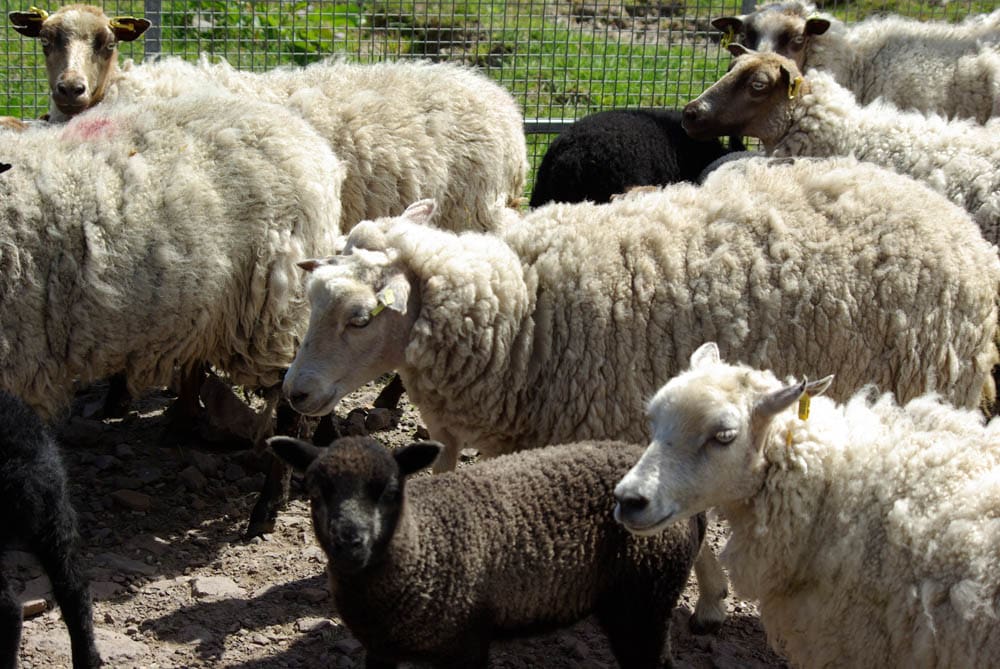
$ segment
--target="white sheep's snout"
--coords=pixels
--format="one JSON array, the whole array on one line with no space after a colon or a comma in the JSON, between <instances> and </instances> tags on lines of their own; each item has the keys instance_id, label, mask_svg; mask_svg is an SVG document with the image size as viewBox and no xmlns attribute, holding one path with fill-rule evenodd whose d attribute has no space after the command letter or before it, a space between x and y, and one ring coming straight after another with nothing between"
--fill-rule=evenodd
<instances>
[{"instance_id":1,"label":"white sheep's snout","mask_svg":"<svg viewBox=\"0 0 1000 669\"><path fill-rule=\"evenodd\" d=\"M302 370L294 364L286 374L282 386L282 392L294 410L304 415L321 416L331 413L341 398L336 384L329 384L319 375L308 370Z\"/></svg>"},{"instance_id":2,"label":"white sheep's snout","mask_svg":"<svg viewBox=\"0 0 1000 669\"><path fill-rule=\"evenodd\" d=\"M652 535L660 532L677 519L682 507L674 501L666 498L659 483L659 477L655 471L648 474L643 473L642 460L630 470L614 489L616 504L614 510L614 519L629 531L638 535Z\"/></svg>"}]
</instances>

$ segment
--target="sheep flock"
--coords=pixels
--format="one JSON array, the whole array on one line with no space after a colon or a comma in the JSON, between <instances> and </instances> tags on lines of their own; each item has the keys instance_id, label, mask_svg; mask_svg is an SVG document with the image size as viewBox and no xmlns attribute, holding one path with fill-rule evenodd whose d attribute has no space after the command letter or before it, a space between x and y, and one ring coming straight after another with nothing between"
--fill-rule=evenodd
<instances>
[{"instance_id":1,"label":"sheep flock","mask_svg":"<svg viewBox=\"0 0 1000 669\"><path fill-rule=\"evenodd\" d=\"M9 12L10 28L41 45L50 88L49 111L40 119L0 117L0 504L4 509L0 553L35 553L48 575L69 634L73 669L117 663L102 657L78 527L93 516L74 512L57 436L96 381L140 403L150 391L176 393L168 436L250 447L268 464L244 540L274 531L296 472L307 495L336 613L375 669L408 663L487 668L495 642L565 627L592 615L619 667L671 666L670 625L682 619L694 635L714 635L726 622L729 589L756 604L769 645L794 666L1000 666L1000 446L997 390L1000 350L1000 10L951 23L878 16L849 25L801 0L781 0L711 22L733 59L728 72L682 109L609 110L583 118L552 142L526 200L529 165L522 112L512 93L471 66L404 60L365 65L339 58L252 74L203 55L196 63L171 57L119 64L118 43L143 38L152 22L86 5ZM422 440L390 449L372 435L387 424L337 418L348 395L387 374L396 374L421 422ZM24 615L6 565L0 568L2 666L17 667ZM730 535L720 556L705 538L715 514ZM690 575L699 589L690 617L675 610ZM744 151L743 136L761 140L760 151Z\"/></svg>"}]
</instances>

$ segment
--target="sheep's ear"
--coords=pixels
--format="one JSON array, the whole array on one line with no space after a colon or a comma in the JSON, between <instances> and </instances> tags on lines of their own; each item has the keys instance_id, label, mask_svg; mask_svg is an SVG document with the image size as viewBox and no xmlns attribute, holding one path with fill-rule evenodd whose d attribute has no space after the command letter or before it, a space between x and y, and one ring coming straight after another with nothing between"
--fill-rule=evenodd
<instances>
[{"instance_id":1,"label":"sheep's ear","mask_svg":"<svg viewBox=\"0 0 1000 669\"><path fill-rule=\"evenodd\" d=\"M815 381L807 382L805 390L805 393L811 396L818 396L824 394L829 388L834 378L834 375L829 375L821 379Z\"/></svg>"},{"instance_id":2,"label":"sheep's ear","mask_svg":"<svg viewBox=\"0 0 1000 669\"><path fill-rule=\"evenodd\" d=\"M707 365L719 363L721 359L718 347L715 342L707 342L702 345L691 355L690 362L690 368L695 369Z\"/></svg>"},{"instance_id":3,"label":"sheep's ear","mask_svg":"<svg viewBox=\"0 0 1000 669\"><path fill-rule=\"evenodd\" d=\"M300 268L310 273L319 267L327 265L332 265L337 264L338 256L329 256L324 258L317 258L300 261L297 264Z\"/></svg>"},{"instance_id":4,"label":"sheep's ear","mask_svg":"<svg viewBox=\"0 0 1000 669\"><path fill-rule=\"evenodd\" d=\"M133 41L139 37L151 26L151 22L145 18L123 17L115 17L110 19L109 25L117 40L126 42Z\"/></svg>"},{"instance_id":5,"label":"sheep's ear","mask_svg":"<svg viewBox=\"0 0 1000 669\"><path fill-rule=\"evenodd\" d=\"M12 168L12 165L4 163L0 163L0 173L6 172Z\"/></svg>"},{"instance_id":6,"label":"sheep's ear","mask_svg":"<svg viewBox=\"0 0 1000 669\"><path fill-rule=\"evenodd\" d=\"M730 16L726 17L720 17L712 20L711 25L721 32L734 35L739 33L742 29L744 20L742 16Z\"/></svg>"},{"instance_id":7,"label":"sheep's ear","mask_svg":"<svg viewBox=\"0 0 1000 669\"><path fill-rule=\"evenodd\" d=\"M413 203L404 211L401 217L411 222L423 225L428 225L436 210L436 201L433 199L424 199Z\"/></svg>"},{"instance_id":8,"label":"sheep's ear","mask_svg":"<svg viewBox=\"0 0 1000 669\"><path fill-rule=\"evenodd\" d=\"M29 12L9 12L8 17L16 32L29 37L38 37L43 23L49 16L47 12L33 7Z\"/></svg>"},{"instance_id":9,"label":"sheep's ear","mask_svg":"<svg viewBox=\"0 0 1000 669\"><path fill-rule=\"evenodd\" d=\"M768 420L788 408L794 403L806 392L808 381L804 379L802 382L790 385L771 392L758 399L754 406L752 414L755 425Z\"/></svg>"},{"instance_id":10,"label":"sheep's ear","mask_svg":"<svg viewBox=\"0 0 1000 669\"><path fill-rule=\"evenodd\" d=\"M411 286L409 281L403 272L399 271L395 271L389 277L384 287L376 293L376 299L378 303L377 311L374 315L386 308L393 310L401 314L405 314L407 310L407 304Z\"/></svg>"},{"instance_id":11,"label":"sheep's ear","mask_svg":"<svg viewBox=\"0 0 1000 669\"><path fill-rule=\"evenodd\" d=\"M305 471L312 462L323 453L325 449L316 446L308 442L288 436L275 436L266 440L266 445L282 460L300 472Z\"/></svg>"},{"instance_id":12,"label":"sheep's ear","mask_svg":"<svg viewBox=\"0 0 1000 669\"><path fill-rule=\"evenodd\" d=\"M733 57L736 58L753 53L752 51L743 45L738 43L730 43L727 48Z\"/></svg>"},{"instance_id":13,"label":"sheep's ear","mask_svg":"<svg viewBox=\"0 0 1000 669\"><path fill-rule=\"evenodd\" d=\"M440 442L428 440L415 442L394 451L393 456L396 461L403 476L408 476L433 464L444 447Z\"/></svg>"},{"instance_id":14,"label":"sheep's ear","mask_svg":"<svg viewBox=\"0 0 1000 669\"><path fill-rule=\"evenodd\" d=\"M831 23L828 19L817 17L808 18L805 25L805 35L823 35L830 27Z\"/></svg>"}]
</instances>

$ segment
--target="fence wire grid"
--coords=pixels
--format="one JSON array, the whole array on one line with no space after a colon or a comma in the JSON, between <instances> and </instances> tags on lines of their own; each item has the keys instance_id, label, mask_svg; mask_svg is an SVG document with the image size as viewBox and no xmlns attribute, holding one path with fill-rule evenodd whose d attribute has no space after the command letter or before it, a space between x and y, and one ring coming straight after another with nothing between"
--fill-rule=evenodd
<instances>
[{"instance_id":1,"label":"fence wire grid","mask_svg":"<svg viewBox=\"0 0 1000 669\"><path fill-rule=\"evenodd\" d=\"M636 107L680 108L724 73L730 56L719 44L721 34L709 24L712 18L753 10L754 0L537 0L455 1L361 0L327 1L276 0L253 2L191 0L111 0L102 4L107 14L145 17L154 24L140 40L121 44L122 57L140 61L160 55L196 59L202 53L225 59L238 68L259 71L282 65L304 65L335 54L363 63L392 59L424 59L461 62L480 69L508 89L523 106L533 165L537 164L553 134L573 120L601 109ZM0 68L3 74L0 114L28 118L41 116L48 108L48 90L40 44L15 32L8 24L0 33ZM848 22L891 12L924 20L955 20L1000 8L1000 0L828 0L816 6ZM5 12L28 9L30 3L3 0ZM41 7L53 13L60 5Z\"/></svg>"}]
</instances>

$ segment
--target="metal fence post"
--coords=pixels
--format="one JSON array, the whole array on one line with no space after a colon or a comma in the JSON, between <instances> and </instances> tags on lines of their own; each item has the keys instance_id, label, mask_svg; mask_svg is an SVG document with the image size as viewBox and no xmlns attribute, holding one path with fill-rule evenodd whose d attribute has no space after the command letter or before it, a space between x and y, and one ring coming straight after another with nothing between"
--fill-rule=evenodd
<instances>
[{"instance_id":1,"label":"metal fence post","mask_svg":"<svg viewBox=\"0 0 1000 669\"><path fill-rule=\"evenodd\" d=\"M161 29L162 5L161 0L145 0L144 5L144 17L153 23L143 36L144 50L144 61L161 53Z\"/></svg>"}]
</instances>

